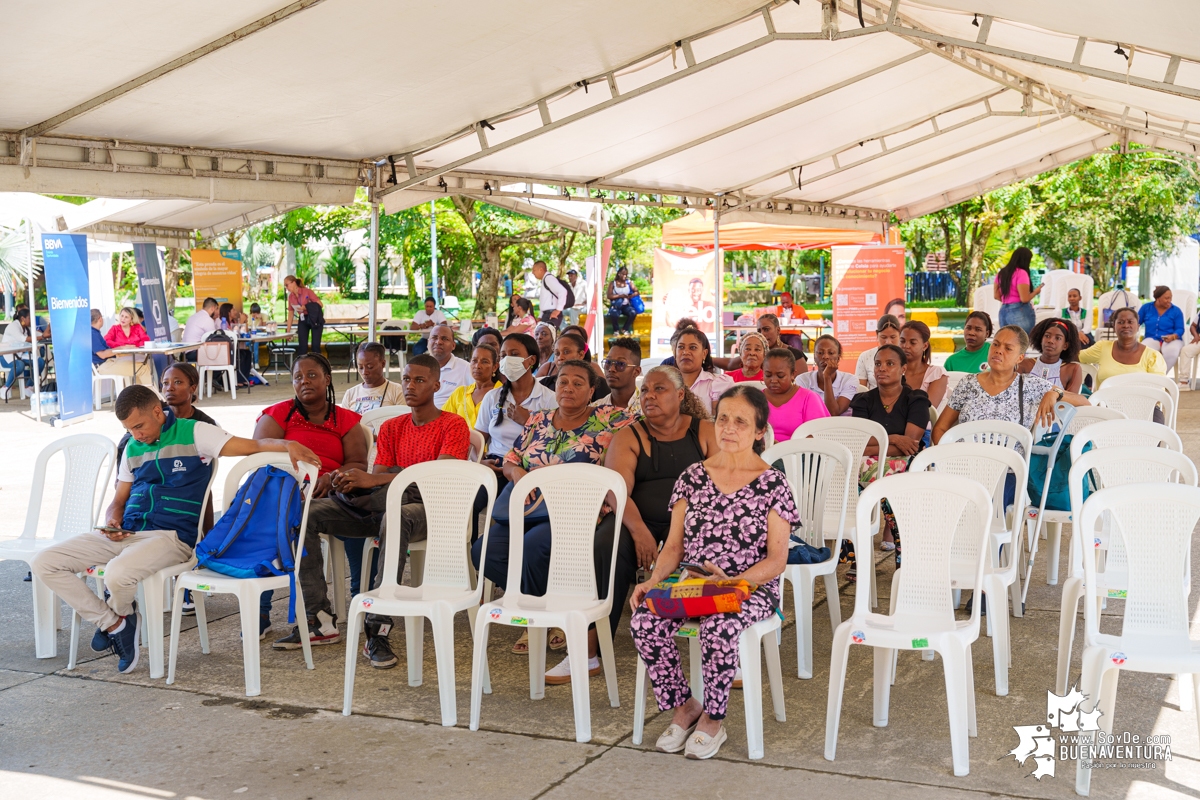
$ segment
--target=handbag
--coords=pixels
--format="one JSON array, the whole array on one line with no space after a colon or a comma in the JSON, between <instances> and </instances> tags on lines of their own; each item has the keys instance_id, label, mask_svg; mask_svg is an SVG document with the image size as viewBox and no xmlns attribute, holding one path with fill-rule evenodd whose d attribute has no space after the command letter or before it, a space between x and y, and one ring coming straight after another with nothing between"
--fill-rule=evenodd
<instances>
[{"instance_id":1,"label":"handbag","mask_svg":"<svg viewBox=\"0 0 1200 800\"><path fill-rule=\"evenodd\" d=\"M549 520L548 509L540 491L534 490L535 499L531 502L527 500L524 510L524 516L527 524L545 522ZM494 504L492 517L494 521L506 524L510 522L509 511L509 505L512 491L515 484L510 482L503 489Z\"/></svg>"},{"instance_id":2,"label":"handbag","mask_svg":"<svg viewBox=\"0 0 1200 800\"><path fill-rule=\"evenodd\" d=\"M636 294L629 297L629 303L632 310L637 314L641 314L645 312L645 305L640 295Z\"/></svg>"},{"instance_id":3,"label":"handbag","mask_svg":"<svg viewBox=\"0 0 1200 800\"><path fill-rule=\"evenodd\" d=\"M644 601L648 610L658 617L672 619L687 619L722 613L740 613L742 603L757 589L757 585L741 579L721 579L689 578L682 580L661 582L646 593Z\"/></svg>"}]
</instances>

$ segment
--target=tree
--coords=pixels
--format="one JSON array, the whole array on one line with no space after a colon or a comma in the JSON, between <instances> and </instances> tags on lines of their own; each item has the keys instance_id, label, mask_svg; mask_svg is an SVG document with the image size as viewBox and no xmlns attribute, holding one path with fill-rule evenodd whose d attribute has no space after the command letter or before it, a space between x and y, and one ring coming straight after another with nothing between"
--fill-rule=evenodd
<instances>
[{"instance_id":1,"label":"tree","mask_svg":"<svg viewBox=\"0 0 1200 800\"><path fill-rule=\"evenodd\" d=\"M302 247L295 250L295 276L307 287L313 286L319 277L318 254L315 250Z\"/></svg>"},{"instance_id":2,"label":"tree","mask_svg":"<svg viewBox=\"0 0 1200 800\"><path fill-rule=\"evenodd\" d=\"M342 295L352 291L355 280L356 265L353 260L353 254L347 246L338 243L332 247L323 264L325 275L337 286Z\"/></svg>"},{"instance_id":3,"label":"tree","mask_svg":"<svg viewBox=\"0 0 1200 800\"><path fill-rule=\"evenodd\" d=\"M455 196L453 200L454 207L465 223L474 241L481 264L481 279L476 302L476 317L488 311L495 311L501 272L501 256L506 249L515 245L545 244L554 240L557 235L555 226L467 197Z\"/></svg>"},{"instance_id":4,"label":"tree","mask_svg":"<svg viewBox=\"0 0 1200 800\"><path fill-rule=\"evenodd\" d=\"M27 283L29 269L29 237L27 231L20 228L10 228L0 225L0 289L14 294ZM42 255L40 249L33 249L35 280L42 267Z\"/></svg>"}]
</instances>

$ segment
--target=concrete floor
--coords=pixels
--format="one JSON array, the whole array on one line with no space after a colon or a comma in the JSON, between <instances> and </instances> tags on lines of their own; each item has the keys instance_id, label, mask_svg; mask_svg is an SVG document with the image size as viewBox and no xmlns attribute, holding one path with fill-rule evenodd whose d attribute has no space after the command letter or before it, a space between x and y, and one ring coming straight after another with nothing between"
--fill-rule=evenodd
<instances>
[{"instance_id":1,"label":"concrete floor","mask_svg":"<svg viewBox=\"0 0 1200 800\"><path fill-rule=\"evenodd\" d=\"M891 797L995 795L1046 798L1073 796L1074 765L1059 761L1056 777L1036 780L1008 754L1019 742L1013 726L1040 723L1054 676L1060 587L1045 584L1045 549L1041 551L1024 618L1014 619L1010 695L995 697L991 640L983 636L974 647L979 737L970 740L970 776L952 775L942 664L902 653L887 728L872 727L871 654L862 647L851 651L836 762L823 759L830 635L825 597L819 588L814 617L814 679L797 680L794 626L785 627L782 646L787 723L765 713L765 759L748 761L740 692L734 692L727 723L729 739L716 760L700 763L652 751L654 740L670 721L650 701L644 744L631 744L635 655L624 624L615 641L621 708L610 709L602 677L591 680L592 742L576 744L569 687L548 687L543 701L529 700L527 661L508 650L517 632L497 628L489 651L494 694L484 697L481 731L468 731L471 651L466 619L458 616L456 646L458 727L441 728L432 640L426 627L422 686L408 685L403 630L393 632L392 643L403 662L391 671L358 667L353 717L340 715L346 646L315 648L315 671L305 671L301 653L262 650L262 696L245 698L236 606L228 595L208 600L212 654L203 656L190 619L182 636L176 684L150 679L146 657L131 675L118 675L112 655L96 658L86 646L91 630L81 633L81 664L67 672L68 630L58 634L58 658L34 658L30 596L23 563L0 561L0 798L393 797L403 786L434 797L549 798L660 796L689 792L702 797L733 797L746 794ZM1200 797L1200 742L1192 710L1181 710L1174 678L1126 673L1121 679L1114 731L1171 735L1173 759L1146 770L1109 770L1093 777L1094 797ZM74 432L120 433L111 410L61 432L35 422L0 403L0 438L7 456L0 464L0 537L18 534L27 503L32 460L48 439ZM201 404L212 416L238 435L249 435L260 408L291 395L286 383L229 401L226 395ZM1190 456L1200 456L1200 396L1184 393L1178 426ZM270 640L285 633L286 597L277 597ZM894 567L878 553L882 602ZM842 616L852 612L854 587L842 580ZM47 491L42 524L51 524L56 492ZM1079 638L1071 676L1078 677Z\"/></svg>"}]
</instances>

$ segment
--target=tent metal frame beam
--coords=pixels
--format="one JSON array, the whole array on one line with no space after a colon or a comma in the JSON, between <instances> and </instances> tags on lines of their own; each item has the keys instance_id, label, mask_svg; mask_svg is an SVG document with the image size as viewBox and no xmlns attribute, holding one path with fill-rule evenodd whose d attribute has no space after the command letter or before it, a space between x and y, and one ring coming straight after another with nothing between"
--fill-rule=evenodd
<instances>
[{"instance_id":1,"label":"tent metal frame beam","mask_svg":"<svg viewBox=\"0 0 1200 800\"><path fill-rule=\"evenodd\" d=\"M172 242L169 246L186 248L194 245L197 241L195 231L183 228L157 226L153 225L100 221L83 226L73 231L77 233L106 235L124 237L129 241L140 241L151 238L160 244Z\"/></svg>"},{"instance_id":2,"label":"tent metal frame beam","mask_svg":"<svg viewBox=\"0 0 1200 800\"><path fill-rule=\"evenodd\" d=\"M324 0L297 0L290 4L190 52L81 103L48 119L25 128L20 135L24 138L34 138L50 131L73 119L121 97L172 72L188 65L208 55L254 34L307 9L319 4Z\"/></svg>"}]
</instances>

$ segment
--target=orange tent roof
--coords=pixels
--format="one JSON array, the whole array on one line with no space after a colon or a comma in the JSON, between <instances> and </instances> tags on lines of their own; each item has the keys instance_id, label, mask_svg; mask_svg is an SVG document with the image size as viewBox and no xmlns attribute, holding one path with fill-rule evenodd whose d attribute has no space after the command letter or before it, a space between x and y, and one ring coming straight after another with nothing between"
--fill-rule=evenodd
<instances>
[{"instance_id":1,"label":"orange tent roof","mask_svg":"<svg viewBox=\"0 0 1200 800\"><path fill-rule=\"evenodd\" d=\"M720 227L720 242L723 250L766 249L824 249L836 245L880 243L883 237L877 232L866 228L848 229L811 227L762 223L739 213L723 216ZM708 249L713 247L713 216L711 211L691 212L662 226L663 244Z\"/></svg>"}]
</instances>

